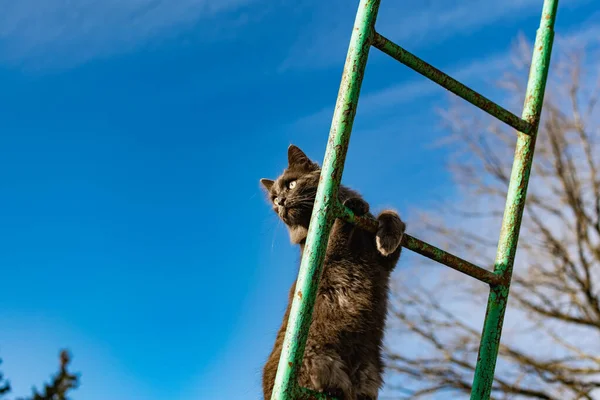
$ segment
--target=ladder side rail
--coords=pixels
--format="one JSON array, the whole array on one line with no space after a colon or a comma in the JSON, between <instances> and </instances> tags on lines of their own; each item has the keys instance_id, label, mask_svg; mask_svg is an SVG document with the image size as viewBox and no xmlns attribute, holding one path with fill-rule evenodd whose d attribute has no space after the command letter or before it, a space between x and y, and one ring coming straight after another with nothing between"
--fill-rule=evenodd
<instances>
[{"instance_id":1,"label":"ladder side rail","mask_svg":"<svg viewBox=\"0 0 600 400\"><path fill-rule=\"evenodd\" d=\"M271 400L294 400L306 396L306 392L299 387L297 380L303 357L319 281L330 231L334 221L339 189L348 146L357 106L362 82L370 48L380 0L361 0L357 12L340 85L324 159L304 251L302 258L282 349Z\"/></svg>"},{"instance_id":2,"label":"ladder side rail","mask_svg":"<svg viewBox=\"0 0 600 400\"><path fill-rule=\"evenodd\" d=\"M535 128L529 136L518 132L518 135L514 158L495 262L495 273L503 277L504 284L493 286L490 290L471 395L470 400L486 400L490 398L505 313L521 224L525 205L526 195L532 164L550 63L554 34L554 27L559 0L544 0L540 25L537 31L523 109L522 117Z\"/></svg>"}]
</instances>

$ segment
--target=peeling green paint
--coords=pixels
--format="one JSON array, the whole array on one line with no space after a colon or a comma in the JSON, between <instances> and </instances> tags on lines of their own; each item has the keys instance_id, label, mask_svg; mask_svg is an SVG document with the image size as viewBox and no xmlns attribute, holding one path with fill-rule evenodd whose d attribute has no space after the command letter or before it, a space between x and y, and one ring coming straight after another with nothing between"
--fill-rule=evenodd
<instances>
[{"instance_id":1,"label":"peeling green paint","mask_svg":"<svg viewBox=\"0 0 600 400\"><path fill-rule=\"evenodd\" d=\"M405 233L401 245L405 248L412 251L429 258L488 284L498 284L502 283L502 277L462 259L452 254ZM366 230L375 233L377 229L378 225L377 221L366 217L357 217L346 207L338 203L338 209L337 216Z\"/></svg>"},{"instance_id":2,"label":"peeling green paint","mask_svg":"<svg viewBox=\"0 0 600 400\"><path fill-rule=\"evenodd\" d=\"M302 361L323 261L330 231L334 220L338 192L350 137L358 102L360 90L366 65L380 0L361 0L357 12L333 117L319 184L304 251L295 288L303 293L302 297L294 296L271 400L295 400L300 398L302 389L298 387L297 379Z\"/></svg>"},{"instance_id":3,"label":"peeling green paint","mask_svg":"<svg viewBox=\"0 0 600 400\"><path fill-rule=\"evenodd\" d=\"M532 125L527 121L518 117L507 110L478 93L436 68L394 43L376 32L373 46L417 72L437 83L448 90L519 131L528 134L533 130Z\"/></svg>"},{"instance_id":4,"label":"peeling green paint","mask_svg":"<svg viewBox=\"0 0 600 400\"><path fill-rule=\"evenodd\" d=\"M541 22L537 33L522 119L518 117L375 32L375 22L380 0L361 0L357 12L334 113L306 243L296 284L297 296L294 296L271 400L319 400L334 399L299 386L297 380L303 357L329 234L335 218L341 218L371 232L377 232L377 221L370 218L355 216L352 211L340 204L337 198L353 123L357 108L360 90L370 47L375 47L519 131L495 264L493 273L407 234L403 237L402 246L490 285L490 292L471 396L471 400L488 400L490 397L499 345L526 194L550 61L558 0L544 0Z\"/></svg>"},{"instance_id":5,"label":"peeling green paint","mask_svg":"<svg viewBox=\"0 0 600 400\"><path fill-rule=\"evenodd\" d=\"M529 134L518 133L516 148L495 262L495 274L503 278L504 284L493 286L490 291L471 396L471 400L486 400L490 398L503 323L509 293L509 289L525 203L527 188L532 165L537 134L543 103L545 89L550 63L554 32L553 30L558 6L558 0L545 0L540 23L536 36L522 116L533 128Z\"/></svg>"}]
</instances>

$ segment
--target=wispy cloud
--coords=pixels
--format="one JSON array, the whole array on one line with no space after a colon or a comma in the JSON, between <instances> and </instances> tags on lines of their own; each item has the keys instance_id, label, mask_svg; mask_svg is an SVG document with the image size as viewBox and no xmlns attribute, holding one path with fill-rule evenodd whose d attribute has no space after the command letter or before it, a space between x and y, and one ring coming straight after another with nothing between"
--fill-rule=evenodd
<instances>
[{"instance_id":1,"label":"wispy cloud","mask_svg":"<svg viewBox=\"0 0 600 400\"><path fill-rule=\"evenodd\" d=\"M472 33L485 26L508 20L514 21L537 15L541 12L541 2L537 0L507 0L500 2L492 2L485 0L433 0L424 2L382 2L377 23L377 30L389 38L401 44L408 44L411 49L439 44L453 37ZM313 22L306 27L306 31L292 48L288 56L282 63L281 70L301 68L325 68L343 62L351 27L356 9L343 0L336 0L315 10ZM574 7L593 0L573 0L562 7ZM332 21L332 15L336 15L336 21Z\"/></svg>"},{"instance_id":2,"label":"wispy cloud","mask_svg":"<svg viewBox=\"0 0 600 400\"><path fill-rule=\"evenodd\" d=\"M0 63L20 64L32 61L54 64L69 65L130 50L155 38L189 26L202 20L208 21L212 18L241 9L258 0L182 0L178 1L156 0L80 0L76 1L62 0L0 0Z\"/></svg>"},{"instance_id":3,"label":"wispy cloud","mask_svg":"<svg viewBox=\"0 0 600 400\"><path fill-rule=\"evenodd\" d=\"M380 113L384 113L392 109L398 109L401 105L411 102L422 100L438 93L442 93L444 89L423 77L419 76L413 79L372 92L365 93L360 99L359 110L361 117L372 117ZM510 62L505 53L501 53L479 60L474 61L465 65L451 66L445 70L458 81L464 81L479 71L486 71L486 76L492 77L508 66ZM333 115L333 104L295 121L291 124L292 129L306 130L317 125L323 124L325 119L331 119Z\"/></svg>"},{"instance_id":4,"label":"wispy cloud","mask_svg":"<svg viewBox=\"0 0 600 400\"><path fill-rule=\"evenodd\" d=\"M361 96L359 110L361 117L370 117L394 109L399 109L400 106L409 102L415 102L439 93L443 93L444 89L415 73L415 78L374 92L368 92ZM443 70L456 79L473 87L477 91L477 85L489 82L498 77L501 72L507 70L513 61L510 49L462 64L451 66L441 66ZM554 46L559 49L565 49L600 45L600 21L596 22L595 16L591 22L586 24L580 29L561 35L557 35ZM323 124L333 116L333 104L299 119L290 124L292 129L308 130L312 127ZM480 71L485 71L484 75Z\"/></svg>"}]
</instances>

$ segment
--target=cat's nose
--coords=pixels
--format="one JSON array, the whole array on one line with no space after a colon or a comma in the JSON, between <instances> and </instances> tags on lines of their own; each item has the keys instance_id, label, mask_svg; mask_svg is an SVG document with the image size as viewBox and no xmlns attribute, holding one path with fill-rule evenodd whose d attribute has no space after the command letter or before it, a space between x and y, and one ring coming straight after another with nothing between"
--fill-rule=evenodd
<instances>
[{"instance_id":1,"label":"cat's nose","mask_svg":"<svg viewBox=\"0 0 600 400\"><path fill-rule=\"evenodd\" d=\"M284 206L285 204L285 200L287 200L283 197L278 197L275 199L275 203L279 206Z\"/></svg>"}]
</instances>

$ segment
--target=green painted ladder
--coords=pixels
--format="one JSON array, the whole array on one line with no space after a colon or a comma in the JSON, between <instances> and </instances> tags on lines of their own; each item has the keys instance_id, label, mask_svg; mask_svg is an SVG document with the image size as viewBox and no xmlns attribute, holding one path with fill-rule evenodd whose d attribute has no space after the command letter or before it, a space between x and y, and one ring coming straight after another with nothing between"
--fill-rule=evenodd
<instances>
[{"instance_id":1,"label":"green painted ladder","mask_svg":"<svg viewBox=\"0 0 600 400\"><path fill-rule=\"evenodd\" d=\"M393 43L375 31L375 22L381 0L360 0L341 81L315 202L296 286L303 296L294 296L271 400L328 399L325 395L298 386L297 379L304 352L319 280L330 230L335 219L341 218L370 231L376 231L377 221L356 216L338 201L337 196L369 51L373 46L517 130L518 138L493 272L479 267L409 235L405 234L402 246L486 283L490 286L490 291L470 400L486 400L490 398L504 317L508 298L514 260L522 218L551 55L554 34L553 30L559 0L544 0L541 21L536 37L523 111L520 118Z\"/></svg>"}]
</instances>

